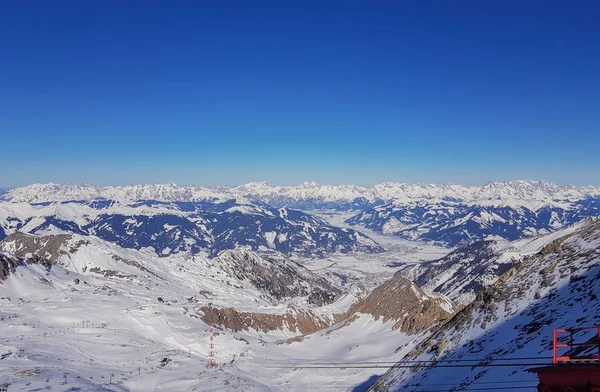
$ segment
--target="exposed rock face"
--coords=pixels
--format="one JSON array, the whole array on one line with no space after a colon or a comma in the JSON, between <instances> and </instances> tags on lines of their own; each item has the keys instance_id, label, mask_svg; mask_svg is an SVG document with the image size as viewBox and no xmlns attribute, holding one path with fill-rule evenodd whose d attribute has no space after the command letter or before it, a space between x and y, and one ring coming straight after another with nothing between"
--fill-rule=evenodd
<instances>
[{"instance_id":1,"label":"exposed rock face","mask_svg":"<svg viewBox=\"0 0 600 392\"><path fill-rule=\"evenodd\" d=\"M204 314L203 320L208 323L213 322L235 331L253 328L264 332L286 328L293 332L298 332L303 335L312 333L328 327L335 323L349 324L356 319L358 313L369 314L384 321L394 321L393 328L409 334L422 331L442 321L447 320L454 314L455 308L451 301L440 295L428 295L411 282L403 277L396 276L375 289L369 296L351 306L345 314L334 314L327 318L306 310L300 310L293 308L284 314L268 314L252 312L239 312L232 308L201 307Z\"/></svg>"},{"instance_id":2,"label":"exposed rock face","mask_svg":"<svg viewBox=\"0 0 600 392\"><path fill-rule=\"evenodd\" d=\"M52 263L49 260L41 258L35 255L25 259L6 253L0 252L0 281L6 279L10 275L14 273L17 267L24 266L28 264L39 264L43 266L48 270L52 267Z\"/></svg>"},{"instance_id":3,"label":"exposed rock face","mask_svg":"<svg viewBox=\"0 0 600 392\"><path fill-rule=\"evenodd\" d=\"M304 267L288 259L280 258L276 259L266 256L260 256L254 252L242 249L233 251L224 251L215 261L224 272L242 281L247 281L258 289L267 293L277 300L287 297L308 297L308 302L320 306L331 303L340 294L340 290L333 286L325 279L313 273Z\"/></svg>"},{"instance_id":4,"label":"exposed rock face","mask_svg":"<svg viewBox=\"0 0 600 392\"><path fill-rule=\"evenodd\" d=\"M17 267L25 265L22 259L16 257L5 253L0 253L0 280L4 280L10 275L15 272L15 270Z\"/></svg>"},{"instance_id":5,"label":"exposed rock face","mask_svg":"<svg viewBox=\"0 0 600 392\"><path fill-rule=\"evenodd\" d=\"M71 235L62 235L35 236L19 232L15 232L0 242L0 250L13 254L19 257L26 258L35 256L55 262L60 255L67 254L63 246L72 239Z\"/></svg>"},{"instance_id":6,"label":"exposed rock face","mask_svg":"<svg viewBox=\"0 0 600 392\"><path fill-rule=\"evenodd\" d=\"M358 313L372 314L376 319L381 319L385 322L391 320L396 321L393 327L407 333L414 333L422 331L441 321L448 320L455 313L455 308L451 301L444 297L428 295L407 279L400 276L395 276L378 287L366 298L351 306L345 317L351 317Z\"/></svg>"},{"instance_id":7,"label":"exposed rock face","mask_svg":"<svg viewBox=\"0 0 600 392\"><path fill-rule=\"evenodd\" d=\"M237 332L243 330L248 330L252 329L264 332L289 329L287 330L304 335L313 333L328 327L331 322L308 311L293 309L283 314L270 314L247 312L239 312L233 308L217 308L206 306L200 309L203 313L202 320L207 323L214 323Z\"/></svg>"}]
</instances>

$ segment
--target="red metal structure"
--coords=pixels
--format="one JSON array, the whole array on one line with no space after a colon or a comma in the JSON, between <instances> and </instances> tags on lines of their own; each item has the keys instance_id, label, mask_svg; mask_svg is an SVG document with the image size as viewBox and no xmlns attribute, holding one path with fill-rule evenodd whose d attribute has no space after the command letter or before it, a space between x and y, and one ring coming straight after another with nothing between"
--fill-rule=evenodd
<instances>
[{"instance_id":1,"label":"red metal structure","mask_svg":"<svg viewBox=\"0 0 600 392\"><path fill-rule=\"evenodd\" d=\"M214 335L213 331L214 323L211 322L210 327L210 333L209 354L209 361L207 365L208 368L213 368L217 366L216 362L214 360L214 342L213 344Z\"/></svg>"},{"instance_id":2,"label":"red metal structure","mask_svg":"<svg viewBox=\"0 0 600 392\"><path fill-rule=\"evenodd\" d=\"M539 381L538 392L600 392L600 326L554 330L553 359L553 365L541 367L526 370L538 375Z\"/></svg>"}]
</instances>

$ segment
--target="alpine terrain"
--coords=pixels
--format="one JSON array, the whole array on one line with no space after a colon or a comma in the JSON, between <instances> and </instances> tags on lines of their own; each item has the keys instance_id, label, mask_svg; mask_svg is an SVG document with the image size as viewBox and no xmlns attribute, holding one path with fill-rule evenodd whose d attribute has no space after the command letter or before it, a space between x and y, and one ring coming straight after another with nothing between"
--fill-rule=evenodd
<instances>
[{"instance_id":1,"label":"alpine terrain","mask_svg":"<svg viewBox=\"0 0 600 392\"><path fill-rule=\"evenodd\" d=\"M0 201L0 380L15 390L149 391L287 391L292 390L405 391L470 390L489 387L509 378L523 387L537 385L536 376L524 371L529 366L548 363L553 329L600 323L595 311L600 250L600 188L561 186L544 182L514 181L473 186L384 183L373 187L316 185L278 186L258 182L235 187L178 186L174 184L114 187L40 184L9 190ZM524 364L495 366L508 358L535 358Z\"/></svg>"}]
</instances>

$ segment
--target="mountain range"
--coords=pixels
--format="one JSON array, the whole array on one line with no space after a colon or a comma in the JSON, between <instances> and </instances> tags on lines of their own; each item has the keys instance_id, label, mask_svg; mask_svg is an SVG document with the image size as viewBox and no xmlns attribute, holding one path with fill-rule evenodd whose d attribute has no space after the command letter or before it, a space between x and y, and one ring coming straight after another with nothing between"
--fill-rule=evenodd
<instances>
[{"instance_id":1,"label":"mountain range","mask_svg":"<svg viewBox=\"0 0 600 392\"><path fill-rule=\"evenodd\" d=\"M388 182L369 187L354 185L320 185L314 182L306 182L297 186L277 186L264 182L254 182L235 187L179 186L173 183L123 186L110 186L54 184L35 184L10 190L1 198L5 200L34 203L41 202L103 199L124 202L143 200L174 201L201 201L206 200L248 198L261 201L276 207L288 207L298 209L328 208L345 210L349 209L362 210L390 201L407 202L419 200L458 201L466 204L524 206L534 210L542 206L565 202L570 202L600 195L600 187L586 186L565 186L543 181L506 181L488 183L482 186L470 186L451 184L413 184Z\"/></svg>"},{"instance_id":2,"label":"mountain range","mask_svg":"<svg viewBox=\"0 0 600 392\"><path fill-rule=\"evenodd\" d=\"M82 185L36 184L8 191L0 199L12 203L28 203L35 207L53 204L86 205L94 209L105 209L104 214L95 221L80 225L65 224L81 233L95 233L103 238L118 241L126 246L143 247L149 244L144 238L124 238L125 213L119 213L118 208L139 208L133 214L139 214L142 207L164 210L176 211L179 216L152 218L137 219L135 225L143 228L145 233L154 233L156 226L167 225L177 227L176 232L163 234L178 237L179 241L170 238L152 239L153 244L161 244L156 251L169 253L186 247L195 251L206 249L213 253L245 243L255 249L261 246L274 248L285 253L300 251L314 254L342 250L378 250L376 245L361 237L359 243L342 232L329 228L311 236L312 245L299 249L302 238L282 244L265 233L299 232L275 226L287 224L282 220L268 219L269 223L263 222L265 217L287 214L276 210L291 211L301 210L305 212L290 212L287 216L293 215L301 221L311 220L314 227L316 219L306 211L329 209L351 214L346 221L348 225L409 239L436 243L451 247L484 240L504 239L510 241L534 235L549 233L586 217L600 215L600 187L582 186L564 186L541 181L492 182L480 187L456 185L385 183L369 187L353 185L319 185L313 182L294 186L274 186L267 183L251 183L235 187L179 186L174 184L125 186L119 187ZM262 215L260 230L246 217ZM194 213L193 222L181 218L181 212ZM107 233L93 224L112 228L117 233ZM195 227L197 223L215 235L208 235ZM240 233L231 234L234 227L242 228ZM240 214L230 214L234 206ZM336 241L321 241L335 236ZM8 223L0 222L6 232Z\"/></svg>"},{"instance_id":3,"label":"mountain range","mask_svg":"<svg viewBox=\"0 0 600 392\"><path fill-rule=\"evenodd\" d=\"M82 390L115 390L102 379L115 374L119 390L205 390L289 390L291 384L302 389L306 380L336 386L351 382L348 390L365 390L369 385L372 391L439 390L428 386L444 384L450 390L489 388L507 379L534 385L533 376L524 372L524 366L487 366L502 358L538 356L541 364L550 352L552 329L600 323L597 315L600 250L600 195L595 187L563 187L550 183L517 181L483 186L382 184L374 187L301 185L297 187L278 187L258 182L234 188L180 187L172 184L123 187L78 186L47 184L10 190L0 202L0 362L0 376L24 388L61 389L61 374L68 371L74 376L69 387ZM219 364L221 372L197 370L213 356ZM390 369L352 366L356 363L397 363ZM469 360L469 366L419 366L414 363L451 363Z\"/></svg>"},{"instance_id":4,"label":"mountain range","mask_svg":"<svg viewBox=\"0 0 600 392\"><path fill-rule=\"evenodd\" d=\"M273 250L286 254L297 254L305 256L322 256L334 252L345 253L358 251L369 252L382 252L383 248L364 234L351 229L335 227L312 215L300 211L283 208L274 208L262 203L231 200L188 202L165 202L153 200L138 201L127 204L110 200L96 200L89 201L49 202L32 203L6 202L0 204L0 239L18 231L33 234L66 234L92 235L115 243L125 248L150 249L162 256L183 252L194 254L203 253L214 257L224 250L246 246L254 250Z\"/></svg>"}]
</instances>

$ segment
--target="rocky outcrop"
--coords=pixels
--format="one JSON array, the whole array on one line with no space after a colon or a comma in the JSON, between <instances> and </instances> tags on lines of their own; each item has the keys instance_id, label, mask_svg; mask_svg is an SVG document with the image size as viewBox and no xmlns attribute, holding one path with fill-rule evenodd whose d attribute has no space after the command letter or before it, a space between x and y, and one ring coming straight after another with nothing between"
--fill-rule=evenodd
<instances>
[{"instance_id":1,"label":"rocky outcrop","mask_svg":"<svg viewBox=\"0 0 600 392\"><path fill-rule=\"evenodd\" d=\"M440 295L428 295L409 280L400 276L395 276L375 289L366 298L351 306L345 317L349 318L359 313L371 314L376 319L381 319L385 322L390 321L395 321L393 328L408 333L414 333L422 331L436 324L451 318L455 312L455 307L450 300Z\"/></svg>"},{"instance_id":2,"label":"rocky outcrop","mask_svg":"<svg viewBox=\"0 0 600 392\"><path fill-rule=\"evenodd\" d=\"M349 324L356 319L359 313L372 315L376 319L385 322L394 321L392 328L410 334L420 332L442 321L447 320L454 314L455 308L451 301L440 295L430 295L426 294L411 282L403 277L396 276L375 289L369 296L351 306L347 313L341 314L336 314L326 318L310 311L293 308L282 314L270 314L251 312L240 312L233 308L219 308L208 306L201 308L203 314L202 319L208 323L214 323L235 331L254 329L265 332L276 330L289 330L303 335L310 334L329 327L334 323L338 323L342 326Z\"/></svg>"},{"instance_id":3,"label":"rocky outcrop","mask_svg":"<svg viewBox=\"0 0 600 392\"><path fill-rule=\"evenodd\" d=\"M10 275L15 272L17 267L25 265L22 259L16 257L5 253L0 253L0 281L6 279Z\"/></svg>"},{"instance_id":4,"label":"rocky outcrop","mask_svg":"<svg viewBox=\"0 0 600 392\"><path fill-rule=\"evenodd\" d=\"M283 314L271 314L248 312L239 312L233 308L217 308L209 306L205 306L200 309L203 313L202 320L207 323L214 323L237 332L243 330L255 330L265 332L276 330L287 330L304 335L313 333L326 328L331 325L331 321L305 310L296 309L294 308Z\"/></svg>"},{"instance_id":5,"label":"rocky outcrop","mask_svg":"<svg viewBox=\"0 0 600 392\"><path fill-rule=\"evenodd\" d=\"M72 239L71 235L65 234L41 236L36 236L19 232L15 232L0 242L0 250L7 252L22 258L29 258L34 256L55 262L61 255L68 254L64 246ZM76 247L86 242L82 240L78 243L73 245L70 250L72 252L76 251Z\"/></svg>"},{"instance_id":6,"label":"rocky outcrop","mask_svg":"<svg viewBox=\"0 0 600 392\"><path fill-rule=\"evenodd\" d=\"M48 271L52 266L52 262L48 260L35 255L30 257L26 259L13 255L6 253L0 252L0 281L5 280L9 276L14 273L17 267L25 266L28 264L38 264L44 266Z\"/></svg>"},{"instance_id":7,"label":"rocky outcrop","mask_svg":"<svg viewBox=\"0 0 600 392\"><path fill-rule=\"evenodd\" d=\"M452 317L456 310L454 304L444 296L436 294L428 295L411 282L403 277L396 276L373 290L370 295L351 306L346 313L335 314L324 317L312 311L293 308L282 314L271 314L252 312L240 312L233 308L217 308L209 306L201 308L203 314L202 319L208 323L212 322L234 331L253 329L265 332L276 330L289 330L303 335L310 334L329 327L335 323L341 328L351 323L358 318L358 314L368 314L384 322L393 321L392 329L396 329L409 334L417 333Z\"/></svg>"},{"instance_id":8,"label":"rocky outcrop","mask_svg":"<svg viewBox=\"0 0 600 392\"><path fill-rule=\"evenodd\" d=\"M320 306L333 302L342 291L331 285L328 281L289 259L280 257L276 258L261 255L246 249L230 251L225 251L216 260L217 265L228 275L249 283L256 288L267 293L276 300L292 297L306 297L309 303Z\"/></svg>"}]
</instances>

